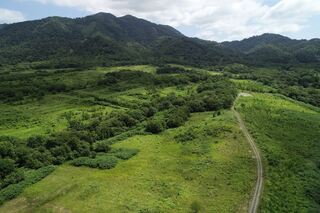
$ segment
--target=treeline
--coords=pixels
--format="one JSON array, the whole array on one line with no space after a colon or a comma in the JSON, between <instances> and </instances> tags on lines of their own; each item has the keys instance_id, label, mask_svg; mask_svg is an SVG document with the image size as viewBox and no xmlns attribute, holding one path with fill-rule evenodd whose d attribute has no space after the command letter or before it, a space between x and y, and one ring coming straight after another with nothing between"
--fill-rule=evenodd
<instances>
[{"instance_id":1,"label":"treeline","mask_svg":"<svg viewBox=\"0 0 320 213\"><path fill-rule=\"evenodd\" d=\"M215 67L214 70L217 69L226 73L226 75L234 78L247 79L258 81L266 85L270 86L274 88L280 93L286 96L294 99L300 101L311 104L315 106L320 106L320 72L319 68L315 67L299 67L283 66L276 68L260 68L248 67L243 65L239 65L235 64L237 65L233 65L222 67Z\"/></svg>"},{"instance_id":2,"label":"treeline","mask_svg":"<svg viewBox=\"0 0 320 213\"><path fill-rule=\"evenodd\" d=\"M85 88L89 85L85 84L69 85L65 83L61 80L61 76L66 73L71 72L77 72L74 70L68 70L46 71L39 70L34 72L28 73L9 73L0 75L0 102L4 103L20 101L26 99L40 99L44 96L48 94L53 94L71 91L72 90Z\"/></svg>"}]
</instances>

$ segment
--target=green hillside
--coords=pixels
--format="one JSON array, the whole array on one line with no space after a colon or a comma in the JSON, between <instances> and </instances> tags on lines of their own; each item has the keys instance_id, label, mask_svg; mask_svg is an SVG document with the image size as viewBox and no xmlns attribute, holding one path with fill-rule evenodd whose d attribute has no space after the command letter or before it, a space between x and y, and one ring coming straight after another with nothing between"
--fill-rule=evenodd
<instances>
[{"instance_id":1,"label":"green hillside","mask_svg":"<svg viewBox=\"0 0 320 213\"><path fill-rule=\"evenodd\" d=\"M319 200L319 186L320 172L319 168L320 150L320 145L317 140L320 136L320 114L319 108L311 108L307 106L293 101L282 96L266 94L253 93L251 97L245 97L240 99L236 107L241 113L252 134L256 140L263 154L265 161L265 174L266 180L261 208L261 212L316 212L320 209Z\"/></svg>"}]
</instances>

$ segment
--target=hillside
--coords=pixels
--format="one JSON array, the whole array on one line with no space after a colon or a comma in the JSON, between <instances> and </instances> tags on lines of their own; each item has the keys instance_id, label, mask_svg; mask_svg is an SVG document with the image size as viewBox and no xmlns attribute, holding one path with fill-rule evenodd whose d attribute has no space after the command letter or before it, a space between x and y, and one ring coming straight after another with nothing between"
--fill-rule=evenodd
<instances>
[{"instance_id":1,"label":"hillside","mask_svg":"<svg viewBox=\"0 0 320 213\"><path fill-rule=\"evenodd\" d=\"M253 65L280 64L318 63L320 55L320 39L306 40L294 40L277 34L265 34L238 41L220 43L187 37L172 27L153 23L130 15L118 17L108 13L99 13L88 17L74 19L58 17L51 17L43 19L6 25L0 25L0 64L4 65L25 62L37 62L38 66L53 67L83 67L99 65L158 63L178 63L203 66L233 63L244 63Z\"/></svg>"},{"instance_id":2,"label":"hillside","mask_svg":"<svg viewBox=\"0 0 320 213\"><path fill-rule=\"evenodd\" d=\"M237 60L237 54L227 51L220 47L217 43L188 38L173 28L169 26L155 24L129 15L121 17L116 17L111 14L105 13L99 13L94 15L75 19L56 17L51 17L40 20L11 24L0 30L0 63L5 64L13 64L23 62L30 62L43 61L50 62L57 66L71 67L72 65L77 66L82 63L90 65L121 63L179 62L192 63L206 63L211 64L225 61L229 62L233 60Z\"/></svg>"},{"instance_id":3,"label":"hillside","mask_svg":"<svg viewBox=\"0 0 320 213\"><path fill-rule=\"evenodd\" d=\"M304 40L299 40L291 39L287 37L281 35L273 34L264 34L262 35L253 37L239 41L223 42L222 45L223 46L230 49L241 52L246 54L249 59L256 60L259 64L266 63L280 63L284 64L307 63L316 63L320 61L320 39Z\"/></svg>"}]
</instances>

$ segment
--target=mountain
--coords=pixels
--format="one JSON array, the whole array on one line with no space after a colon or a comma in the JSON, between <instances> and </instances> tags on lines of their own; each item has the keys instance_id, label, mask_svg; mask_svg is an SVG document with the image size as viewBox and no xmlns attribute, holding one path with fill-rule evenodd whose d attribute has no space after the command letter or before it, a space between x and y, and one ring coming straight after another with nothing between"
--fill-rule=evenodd
<instances>
[{"instance_id":1,"label":"mountain","mask_svg":"<svg viewBox=\"0 0 320 213\"><path fill-rule=\"evenodd\" d=\"M267 33L259 36L255 36L239 41L223 42L222 45L229 48L246 53L248 53L256 48L260 46L269 45L279 45L292 43L292 41L295 41L287 37L281 35L275 34L271 34Z\"/></svg>"},{"instance_id":2,"label":"mountain","mask_svg":"<svg viewBox=\"0 0 320 213\"><path fill-rule=\"evenodd\" d=\"M44 66L65 67L79 66L145 63L180 63L194 65L213 65L231 63L263 64L315 63L319 62L320 50L320 39L306 40L294 40L277 34L265 34L238 41L220 43L193 38L189 38L170 26L156 24L130 15L118 17L108 13L99 13L94 15L75 19L59 17L49 17L44 19L5 25L0 25L0 64L15 64L23 62L35 62Z\"/></svg>"},{"instance_id":3,"label":"mountain","mask_svg":"<svg viewBox=\"0 0 320 213\"><path fill-rule=\"evenodd\" d=\"M58 17L51 17L39 20L11 24L0 30L0 63L5 64L13 64L21 62L49 61L54 64L59 64L62 66L70 66L81 63L99 64L126 63L175 62L188 63L208 63L212 64L232 60L237 58L237 54L232 51L225 51L218 43L189 38L170 26L156 24L151 22L128 15L121 17L117 17L111 14L105 13L100 13L86 17L73 19Z\"/></svg>"},{"instance_id":4,"label":"mountain","mask_svg":"<svg viewBox=\"0 0 320 213\"><path fill-rule=\"evenodd\" d=\"M0 24L0 29L4 28L6 25L7 24Z\"/></svg>"},{"instance_id":5,"label":"mountain","mask_svg":"<svg viewBox=\"0 0 320 213\"><path fill-rule=\"evenodd\" d=\"M287 37L281 35L273 34L264 34L259 36L255 36L241 41L223 42L221 45L226 48L230 48L230 49L244 53L248 58L248 62L253 60L258 63L315 63L320 61L320 39L304 40L299 40L291 39Z\"/></svg>"}]
</instances>

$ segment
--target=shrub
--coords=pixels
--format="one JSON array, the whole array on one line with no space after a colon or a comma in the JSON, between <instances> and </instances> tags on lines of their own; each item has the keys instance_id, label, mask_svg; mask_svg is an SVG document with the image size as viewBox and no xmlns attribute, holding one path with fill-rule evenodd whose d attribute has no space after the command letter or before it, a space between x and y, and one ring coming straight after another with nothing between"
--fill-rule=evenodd
<instances>
[{"instance_id":1,"label":"shrub","mask_svg":"<svg viewBox=\"0 0 320 213\"><path fill-rule=\"evenodd\" d=\"M78 166L76 167L84 166L92 168L109 169L114 168L117 163L118 159L116 157L112 156L98 156L97 158L81 157L74 160L69 163L74 166Z\"/></svg>"},{"instance_id":2,"label":"shrub","mask_svg":"<svg viewBox=\"0 0 320 213\"><path fill-rule=\"evenodd\" d=\"M92 163L90 162L94 159L87 157L81 157L77 158L71 161L70 163L71 165L79 167L80 166L88 166Z\"/></svg>"},{"instance_id":3,"label":"shrub","mask_svg":"<svg viewBox=\"0 0 320 213\"><path fill-rule=\"evenodd\" d=\"M106 142L96 142L94 145L94 150L97 152L104 152L106 153L110 151L111 149L110 145Z\"/></svg>"},{"instance_id":4,"label":"shrub","mask_svg":"<svg viewBox=\"0 0 320 213\"><path fill-rule=\"evenodd\" d=\"M0 204L7 200L12 199L18 196L26 187L31 185L39 181L54 171L56 167L51 165L52 166L47 166L39 169L37 170L31 170L25 174L25 180L15 184L12 184L8 186L0 191Z\"/></svg>"},{"instance_id":5,"label":"shrub","mask_svg":"<svg viewBox=\"0 0 320 213\"><path fill-rule=\"evenodd\" d=\"M175 137L173 138L179 142L183 142L181 143L194 140L196 137L195 133L190 129L189 130L181 133L175 136Z\"/></svg>"},{"instance_id":6,"label":"shrub","mask_svg":"<svg viewBox=\"0 0 320 213\"><path fill-rule=\"evenodd\" d=\"M116 157L112 156L104 156L102 157L97 157L97 159L95 159L95 162L97 166L97 168L102 169L110 169L116 166L116 165L118 161L118 159Z\"/></svg>"},{"instance_id":7,"label":"shrub","mask_svg":"<svg viewBox=\"0 0 320 213\"><path fill-rule=\"evenodd\" d=\"M37 148L44 145L45 143L45 138L42 136L33 136L27 139L27 146L31 148Z\"/></svg>"},{"instance_id":8,"label":"shrub","mask_svg":"<svg viewBox=\"0 0 320 213\"><path fill-rule=\"evenodd\" d=\"M0 156L4 158L7 157L8 157L12 158L14 155L14 146L11 142L5 141L0 141Z\"/></svg>"},{"instance_id":9,"label":"shrub","mask_svg":"<svg viewBox=\"0 0 320 213\"><path fill-rule=\"evenodd\" d=\"M145 116L147 117L151 117L156 114L157 110L157 109L153 107L148 107L150 108L146 108L145 111Z\"/></svg>"},{"instance_id":10,"label":"shrub","mask_svg":"<svg viewBox=\"0 0 320 213\"><path fill-rule=\"evenodd\" d=\"M3 178L13 172L15 168L15 164L14 160L10 159L0 159L0 178Z\"/></svg>"},{"instance_id":11,"label":"shrub","mask_svg":"<svg viewBox=\"0 0 320 213\"><path fill-rule=\"evenodd\" d=\"M0 185L0 189L2 189L8 186L8 185L17 183L23 180L24 180L24 172L20 169L17 170L6 176L3 180Z\"/></svg>"},{"instance_id":12,"label":"shrub","mask_svg":"<svg viewBox=\"0 0 320 213\"><path fill-rule=\"evenodd\" d=\"M190 112L204 112L205 110L205 105L203 101L201 100L191 100L191 102L190 100L188 104L189 106Z\"/></svg>"},{"instance_id":13,"label":"shrub","mask_svg":"<svg viewBox=\"0 0 320 213\"><path fill-rule=\"evenodd\" d=\"M146 131L151 133L156 134L161 132L165 129L165 125L164 122L157 120L152 120L148 122L146 126Z\"/></svg>"},{"instance_id":14,"label":"shrub","mask_svg":"<svg viewBox=\"0 0 320 213\"><path fill-rule=\"evenodd\" d=\"M190 112L188 108L189 107L178 107L180 108L175 108L169 111L167 115L166 116L166 124L168 128L175 128L181 126L186 121L187 121L190 116Z\"/></svg>"}]
</instances>

